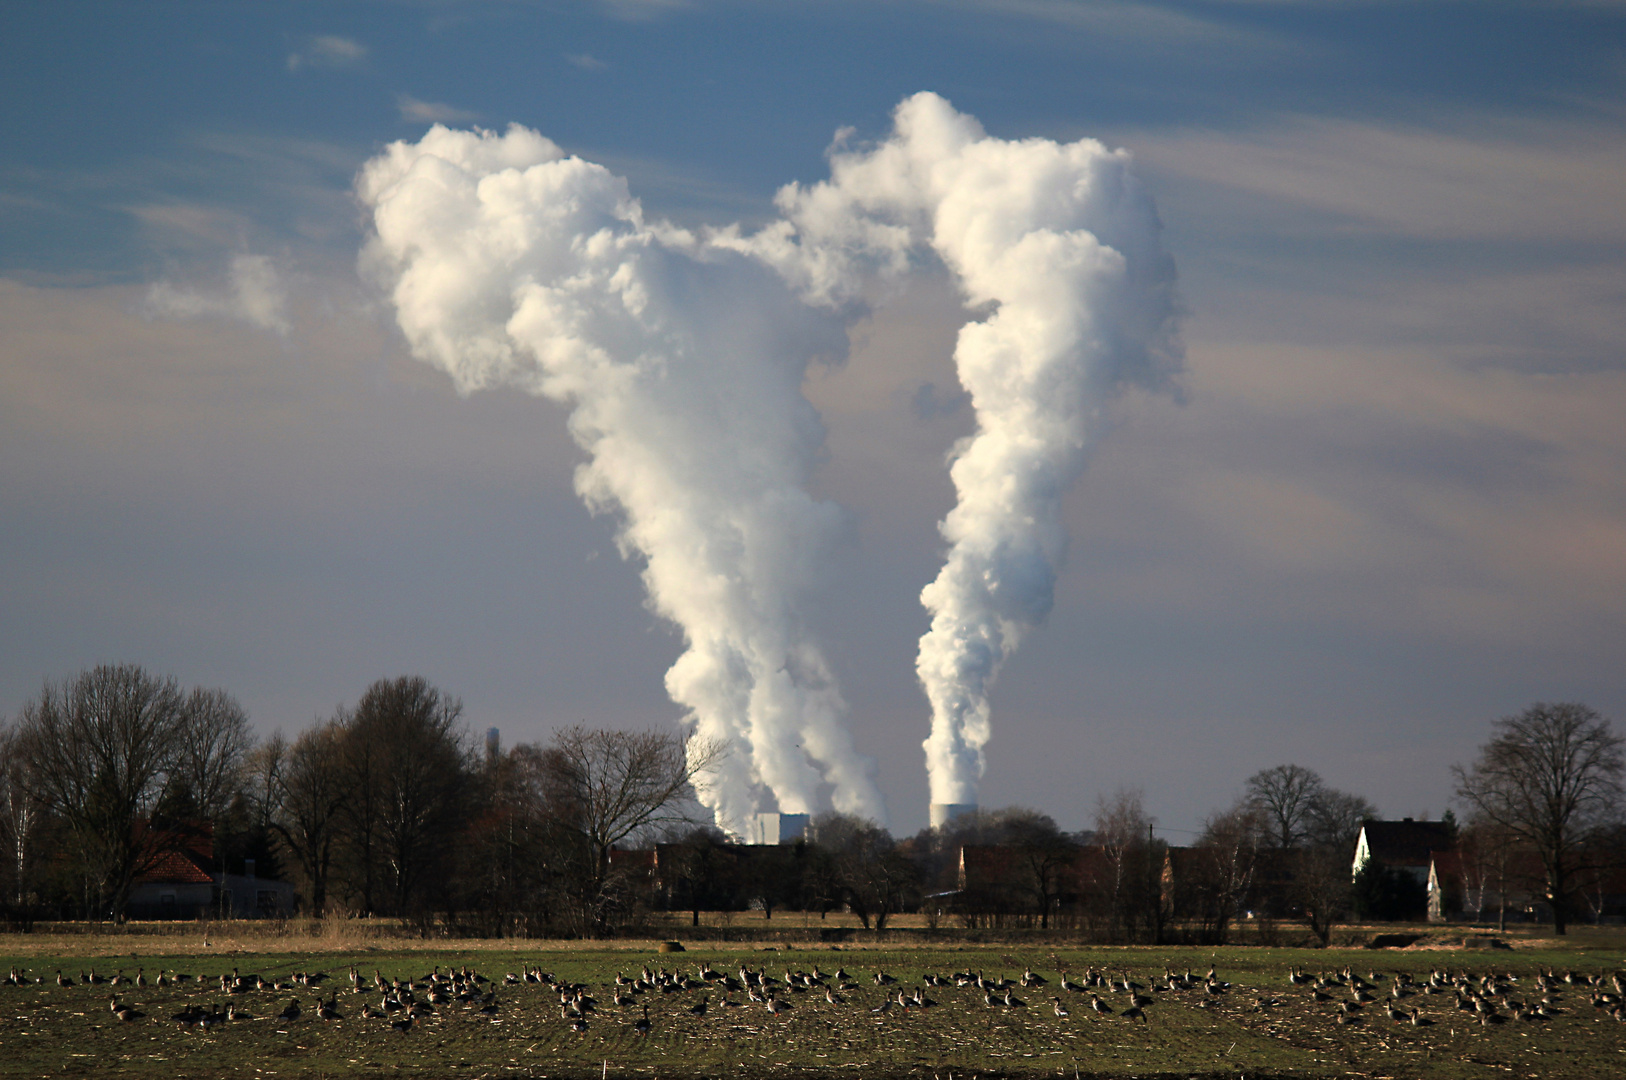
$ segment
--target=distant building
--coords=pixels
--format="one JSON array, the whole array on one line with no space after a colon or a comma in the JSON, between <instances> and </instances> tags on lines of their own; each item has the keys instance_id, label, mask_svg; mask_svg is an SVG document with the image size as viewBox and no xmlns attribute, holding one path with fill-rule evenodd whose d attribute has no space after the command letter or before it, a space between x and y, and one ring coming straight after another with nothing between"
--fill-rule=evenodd
<instances>
[{"instance_id":1,"label":"distant building","mask_svg":"<svg viewBox=\"0 0 1626 1080\"><path fill-rule=\"evenodd\" d=\"M747 834L743 842L753 845L776 845L790 843L806 838L810 822L810 815L804 814L758 813L747 826Z\"/></svg>"},{"instance_id":2,"label":"distant building","mask_svg":"<svg viewBox=\"0 0 1626 1080\"><path fill-rule=\"evenodd\" d=\"M245 859L241 874L230 874L217 868L211 824L195 823L168 829L150 829L145 821L137 825L139 840L148 848L148 867L135 878L126 905L126 915L133 919L177 919L283 917L293 913L295 888L286 882L258 877L255 859Z\"/></svg>"},{"instance_id":3,"label":"distant building","mask_svg":"<svg viewBox=\"0 0 1626 1080\"><path fill-rule=\"evenodd\" d=\"M1357 875L1370 861L1376 861L1379 865L1404 872L1426 888L1433 852L1450 850L1455 843L1454 829L1442 822L1417 821L1409 817L1398 821L1364 821L1357 837L1351 876Z\"/></svg>"}]
</instances>

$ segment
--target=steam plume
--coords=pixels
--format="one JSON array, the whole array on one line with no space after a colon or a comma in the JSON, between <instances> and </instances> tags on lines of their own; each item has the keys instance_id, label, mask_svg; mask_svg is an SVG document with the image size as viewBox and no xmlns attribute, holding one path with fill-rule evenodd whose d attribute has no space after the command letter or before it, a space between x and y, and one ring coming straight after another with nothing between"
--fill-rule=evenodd
<instances>
[{"instance_id":1,"label":"steam plume","mask_svg":"<svg viewBox=\"0 0 1626 1080\"><path fill-rule=\"evenodd\" d=\"M971 309L992 311L961 329L955 354L959 376L974 405L978 430L954 449L951 473L959 502L939 527L950 546L944 568L921 595L932 621L920 644L916 668L932 707L932 731L925 744L933 804L975 804L990 730L989 690L1004 659L1051 610L1055 577L1067 549L1061 499L1082 470L1109 396L1128 384L1167 387L1177 370L1172 261L1160 247L1160 226L1152 201L1130 171L1129 156L1088 139L1062 145L1042 138L1013 142L988 137L977 122L934 94L918 94L898 106L892 137L868 151L833 155L831 180L808 188L786 187L778 198L786 222L746 241L812 295L837 299L860 264L899 274L926 248L949 267Z\"/></svg>"},{"instance_id":2,"label":"steam plume","mask_svg":"<svg viewBox=\"0 0 1626 1080\"><path fill-rule=\"evenodd\" d=\"M845 330L833 307L809 305L765 262L726 235L709 239L645 218L623 180L517 125L504 134L453 131L436 125L417 143L397 142L365 166L356 185L376 230L363 254L363 267L390 290L398 321L415 355L449 373L462 393L509 383L568 405L570 432L588 456L576 475L577 491L592 508L620 512L623 553L640 555L650 606L683 629L687 649L667 674L667 691L690 712L696 737L727 742L733 751L698 787L718 823L737 832L771 799L783 813L818 812L828 807L877 819L885 817L870 761L856 752L844 722L847 709L824 658L798 615L841 513L808 495L804 486L825 434L801 388L809 362L845 355Z\"/></svg>"}]
</instances>

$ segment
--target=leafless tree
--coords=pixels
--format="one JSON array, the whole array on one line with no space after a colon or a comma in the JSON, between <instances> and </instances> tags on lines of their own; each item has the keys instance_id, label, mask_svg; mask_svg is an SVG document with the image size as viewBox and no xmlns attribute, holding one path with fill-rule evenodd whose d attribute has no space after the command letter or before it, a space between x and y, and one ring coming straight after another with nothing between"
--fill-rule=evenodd
<instances>
[{"instance_id":1,"label":"leafless tree","mask_svg":"<svg viewBox=\"0 0 1626 1080\"><path fill-rule=\"evenodd\" d=\"M155 678L136 665L99 666L59 684L46 684L38 698L24 705L19 728L28 774L36 795L65 824L78 850L96 908L121 917L133 880L159 856L154 831L137 828L163 797L175 767L184 714L182 695L174 680Z\"/></svg>"},{"instance_id":2,"label":"leafless tree","mask_svg":"<svg viewBox=\"0 0 1626 1080\"><path fill-rule=\"evenodd\" d=\"M1095 838L1105 856L1109 879L1104 883L1111 927L1114 934L1136 935L1138 925L1144 924L1154 942L1160 937L1165 919L1161 882L1161 845L1154 842L1152 835L1153 820L1144 810L1144 792L1140 789L1121 788L1110 797L1099 797L1095 817Z\"/></svg>"},{"instance_id":3,"label":"leafless tree","mask_svg":"<svg viewBox=\"0 0 1626 1080\"><path fill-rule=\"evenodd\" d=\"M460 724L461 702L440 692L418 676L377 681L364 694L343 726L344 759L358 765L351 780L365 785L365 791L353 790L345 807L365 798L367 835L363 857L377 862L391 893L390 904L397 913L410 913L422 899L437 870L446 867L465 815L470 756ZM369 886L367 900L377 902Z\"/></svg>"},{"instance_id":4,"label":"leafless tree","mask_svg":"<svg viewBox=\"0 0 1626 1080\"><path fill-rule=\"evenodd\" d=\"M1545 899L1552 909L1555 934L1566 933L1571 901L1583 875L1590 869L1589 848L1603 831L1619 820L1626 760L1622 754L1622 740L1596 711L1580 703L1537 704L1520 714L1495 723L1493 739L1481 747L1479 757L1471 767L1455 766L1458 796L1477 818L1493 823L1533 849L1543 867Z\"/></svg>"},{"instance_id":5,"label":"leafless tree","mask_svg":"<svg viewBox=\"0 0 1626 1080\"><path fill-rule=\"evenodd\" d=\"M555 820L573 833L582 846L582 874L576 899L592 929L602 932L614 899L606 889L611 883L611 850L633 838L690 819L693 805L693 779L716 766L724 749L683 738L678 732L597 730L577 725L557 732L540 756L547 800Z\"/></svg>"},{"instance_id":6,"label":"leafless tree","mask_svg":"<svg viewBox=\"0 0 1626 1080\"><path fill-rule=\"evenodd\" d=\"M218 821L242 792L246 760L256 744L246 714L238 702L224 690L200 689L192 690L184 702L178 736L173 781L187 796L196 815L208 821Z\"/></svg>"},{"instance_id":7,"label":"leafless tree","mask_svg":"<svg viewBox=\"0 0 1626 1080\"><path fill-rule=\"evenodd\" d=\"M41 822L43 808L31 789L27 775L22 741L16 728L8 725L0 729L0 840L4 843L12 875L13 902L20 911L27 904L29 872L32 859L32 842Z\"/></svg>"},{"instance_id":8,"label":"leafless tree","mask_svg":"<svg viewBox=\"0 0 1626 1080\"><path fill-rule=\"evenodd\" d=\"M1312 826L1318 801L1324 786L1320 776L1312 770L1293 764L1284 764L1260 771L1246 781L1246 799L1264 818L1268 825L1268 833L1272 846L1285 850L1297 847L1308 838Z\"/></svg>"},{"instance_id":9,"label":"leafless tree","mask_svg":"<svg viewBox=\"0 0 1626 1080\"><path fill-rule=\"evenodd\" d=\"M1261 846L1269 827L1260 812L1244 800L1229 810L1209 817L1194 848L1193 880L1184 891L1206 937L1211 943L1224 944L1230 925L1253 895Z\"/></svg>"},{"instance_id":10,"label":"leafless tree","mask_svg":"<svg viewBox=\"0 0 1626 1080\"><path fill-rule=\"evenodd\" d=\"M267 787L273 800L272 827L301 872L309 892L310 913L319 916L325 914L341 814L348 790L342 768L342 731L337 722L329 720L303 732L285 752L279 735L262 748L261 768L266 771Z\"/></svg>"},{"instance_id":11,"label":"leafless tree","mask_svg":"<svg viewBox=\"0 0 1626 1080\"><path fill-rule=\"evenodd\" d=\"M829 813L819 816L813 824L816 844L832 858L835 881L849 907L865 928L884 929L890 916L902 910L918 879L918 867L898 849L889 832L874 822L851 815Z\"/></svg>"}]
</instances>

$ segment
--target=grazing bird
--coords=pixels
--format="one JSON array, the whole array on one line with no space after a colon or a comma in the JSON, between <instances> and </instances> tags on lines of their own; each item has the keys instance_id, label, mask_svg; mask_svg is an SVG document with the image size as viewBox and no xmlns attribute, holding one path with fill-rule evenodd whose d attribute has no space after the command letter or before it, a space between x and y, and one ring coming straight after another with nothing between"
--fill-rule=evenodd
<instances>
[{"instance_id":1,"label":"grazing bird","mask_svg":"<svg viewBox=\"0 0 1626 1080\"><path fill-rule=\"evenodd\" d=\"M338 1011L336 1005L336 994L328 1001L318 1000L316 1013L319 1019L327 1021L342 1019L342 1015Z\"/></svg>"},{"instance_id":2,"label":"grazing bird","mask_svg":"<svg viewBox=\"0 0 1626 1080\"><path fill-rule=\"evenodd\" d=\"M702 1017L706 1014L708 1006L708 998L702 998L700 1001L689 1007L688 1011L692 1014L698 1017Z\"/></svg>"},{"instance_id":3,"label":"grazing bird","mask_svg":"<svg viewBox=\"0 0 1626 1080\"><path fill-rule=\"evenodd\" d=\"M578 1017L572 1021L569 1025L572 1031L579 1033L585 1033L588 1029L588 1025L587 1020L583 1017Z\"/></svg>"},{"instance_id":4,"label":"grazing bird","mask_svg":"<svg viewBox=\"0 0 1626 1080\"><path fill-rule=\"evenodd\" d=\"M1114 1015L1114 1010L1104 1002L1096 995L1093 992L1090 996L1090 1004L1092 1009L1099 1014L1104 1015Z\"/></svg>"},{"instance_id":5,"label":"grazing bird","mask_svg":"<svg viewBox=\"0 0 1626 1080\"><path fill-rule=\"evenodd\" d=\"M410 1014L391 1021L391 1027L396 1030L405 1033L409 1032L413 1026L414 1020Z\"/></svg>"},{"instance_id":6,"label":"grazing bird","mask_svg":"<svg viewBox=\"0 0 1626 1080\"><path fill-rule=\"evenodd\" d=\"M1054 1011L1055 1015L1059 1018L1067 1018L1071 1013L1063 1006L1059 997L1052 997Z\"/></svg>"},{"instance_id":7,"label":"grazing bird","mask_svg":"<svg viewBox=\"0 0 1626 1080\"><path fill-rule=\"evenodd\" d=\"M117 1019L123 1022L129 1022L144 1018L146 1014L142 1013L131 1006L126 1005L116 1008L114 1012Z\"/></svg>"},{"instance_id":8,"label":"grazing bird","mask_svg":"<svg viewBox=\"0 0 1626 1080\"><path fill-rule=\"evenodd\" d=\"M1146 1017L1144 1012L1140 1007L1132 1005L1124 1010L1120 1015L1124 1018L1132 1021L1137 1019L1146 1022Z\"/></svg>"},{"instance_id":9,"label":"grazing bird","mask_svg":"<svg viewBox=\"0 0 1626 1080\"><path fill-rule=\"evenodd\" d=\"M651 1030L651 1024L648 1014L648 1006L644 1004L642 1017L634 1023L634 1027L641 1035L648 1035Z\"/></svg>"},{"instance_id":10,"label":"grazing bird","mask_svg":"<svg viewBox=\"0 0 1626 1080\"><path fill-rule=\"evenodd\" d=\"M825 994L827 1002L837 1005L845 1003L845 999L835 993L833 989L826 987Z\"/></svg>"},{"instance_id":11,"label":"grazing bird","mask_svg":"<svg viewBox=\"0 0 1626 1080\"><path fill-rule=\"evenodd\" d=\"M301 1010L297 998L290 1000L290 1004L281 1011L278 1015L278 1019L291 1022L298 1019L301 1014Z\"/></svg>"}]
</instances>

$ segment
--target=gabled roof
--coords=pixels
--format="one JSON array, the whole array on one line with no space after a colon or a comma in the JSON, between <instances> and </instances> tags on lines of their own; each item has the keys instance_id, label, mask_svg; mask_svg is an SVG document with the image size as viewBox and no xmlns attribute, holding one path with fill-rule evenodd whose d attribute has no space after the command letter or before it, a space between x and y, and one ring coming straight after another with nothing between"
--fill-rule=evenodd
<instances>
[{"instance_id":1,"label":"gabled roof","mask_svg":"<svg viewBox=\"0 0 1626 1080\"><path fill-rule=\"evenodd\" d=\"M170 851L162 855L150 870L136 877L135 884L212 884L215 878L201 865L192 851Z\"/></svg>"},{"instance_id":2,"label":"gabled roof","mask_svg":"<svg viewBox=\"0 0 1626 1080\"><path fill-rule=\"evenodd\" d=\"M1428 867L1431 853L1448 849L1453 845L1451 827L1443 823L1405 819L1401 821L1385 821L1369 820L1363 823L1362 828L1369 857L1383 864L1394 866Z\"/></svg>"}]
</instances>

